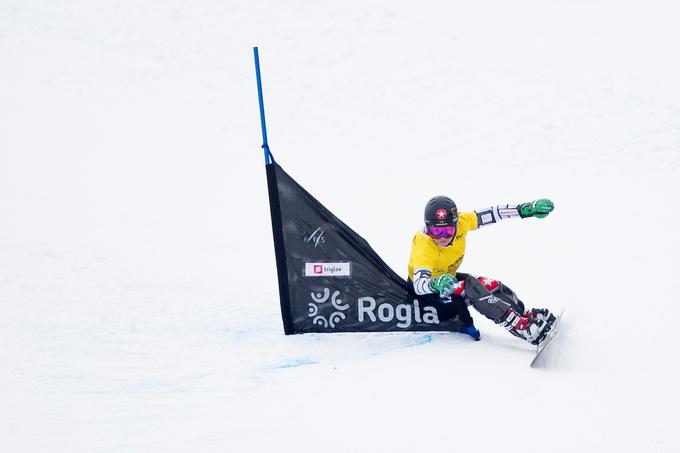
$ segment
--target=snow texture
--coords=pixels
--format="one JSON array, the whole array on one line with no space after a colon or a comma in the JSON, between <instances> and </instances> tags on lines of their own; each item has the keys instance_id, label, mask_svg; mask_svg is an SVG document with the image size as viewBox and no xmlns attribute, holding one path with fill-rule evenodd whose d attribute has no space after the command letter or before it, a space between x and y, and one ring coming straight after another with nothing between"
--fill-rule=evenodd
<instances>
[{"instance_id":1,"label":"snow texture","mask_svg":"<svg viewBox=\"0 0 680 453\"><path fill-rule=\"evenodd\" d=\"M366 1L170 1L0 0L0 452L389 452L546 450L557 452L666 452L677 451L679 356L675 350L680 304L673 288L677 277L680 162L680 61L678 57L680 3L672 0ZM400 274L405 274L412 234L419 228L424 202L436 193L452 196L462 211L549 196L557 210L546 219L508 220L468 236L468 252L461 271L496 277L511 286L529 306L568 307L560 336L542 369L530 369L532 348L476 314L482 342L457 333L282 335L252 52L260 46L270 145L280 165L363 238Z\"/></svg>"}]
</instances>

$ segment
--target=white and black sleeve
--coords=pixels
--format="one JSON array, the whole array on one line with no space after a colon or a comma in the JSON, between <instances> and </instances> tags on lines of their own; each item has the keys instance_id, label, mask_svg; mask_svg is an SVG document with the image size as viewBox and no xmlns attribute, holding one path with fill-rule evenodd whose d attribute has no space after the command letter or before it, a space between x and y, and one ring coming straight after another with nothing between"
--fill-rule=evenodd
<instances>
[{"instance_id":1,"label":"white and black sleeve","mask_svg":"<svg viewBox=\"0 0 680 453\"><path fill-rule=\"evenodd\" d=\"M431 279L432 275L432 271L429 269L424 268L420 269L414 269L414 279L413 283L415 294L420 295L430 294L434 292L430 288L429 283Z\"/></svg>"},{"instance_id":2,"label":"white and black sleeve","mask_svg":"<svg viewBox=\"0 0 680 453\"><path fill-rule=\"evenodd\" d=\"M477 216L478 228L493 224L501 220L511 218L520 217L519 210L519 205L505 204L507 205L499 205L480 210L476 210L475 212Z\"/></svg>"}]
</instances>

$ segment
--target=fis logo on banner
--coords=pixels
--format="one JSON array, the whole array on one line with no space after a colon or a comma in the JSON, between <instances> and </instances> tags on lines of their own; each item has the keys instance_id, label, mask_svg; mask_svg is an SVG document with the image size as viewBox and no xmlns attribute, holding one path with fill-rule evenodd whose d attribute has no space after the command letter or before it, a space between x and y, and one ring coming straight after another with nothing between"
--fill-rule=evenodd
<instances>
[{"instance_id":1,"label":"fis logo on banner","mask_svg":"<svg viewBox=\"0 0 680 453\"><path fill-rule=\"evenodd\" d=\"M347 277L351 275L351 267L350 262L337 262L333 263L305 263L305 277Z\"/></svg>"},{"instance_id":2,"label":"fis logo on banner","mask_svg":"<svg viewBox=\"0 0 680 453\"><path fill-rule=\"evenodd\" d=\"M314 244L312 245L316 248L319 244L320 243L325 243L324 230L323 231L321 227L319 227L313 232L309 235L310 236L305 235L305 242L309 244Z\"/></svg>"}]
</instances>

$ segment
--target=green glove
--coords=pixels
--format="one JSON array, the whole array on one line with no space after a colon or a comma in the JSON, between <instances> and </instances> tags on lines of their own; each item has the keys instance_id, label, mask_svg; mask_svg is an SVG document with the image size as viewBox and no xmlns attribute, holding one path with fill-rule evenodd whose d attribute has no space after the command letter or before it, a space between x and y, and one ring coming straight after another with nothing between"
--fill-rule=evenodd
<instances>
[{"instance_id":1,"label":"green glove","mask_svg":"<svg viewBox=\"0 0 680 453\"><path fill-rule=\"evenodd\" d=\"M521 204L519 208L520 217L524 218L529 217L545 218L550 212L554 210L554 205L552 201L548 199L539 199L534 201Z\"/></svg>"},{"instance_id":2,"label":"green glove","mask_svg":"<svg viewBox=\"0 0 680 453\"><path fill-rule=\"evenodd\" d=\"M453 292L454 286L457 282L457 279L453 276L449 274L444 274L440 276L431 279L429 283L429 287L433 292L437 292L441 294L447 295Z\"/></svg>"}]
</instances>

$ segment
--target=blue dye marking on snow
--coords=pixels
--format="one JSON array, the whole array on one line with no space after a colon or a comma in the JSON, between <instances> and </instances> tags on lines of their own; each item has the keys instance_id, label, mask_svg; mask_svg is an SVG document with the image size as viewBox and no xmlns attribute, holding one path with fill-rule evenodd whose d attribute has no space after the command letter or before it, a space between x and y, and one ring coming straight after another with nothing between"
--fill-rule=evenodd
<instances>
[{"instance_id":1,"label":"blue dye marking on snow","mask_svg":"<svg viewBox=\"0 0 680 453\"><path fill-rule=\"evenodd\" d=\"M411 347L429 343L433 342L432 341L432 335L425 335L423 336L417 336L410 338L407 339L402 342L402 347Z\"/></svg>"},{"instance_id":2,"label":"blue dye marking on snow","mask_svg":"<svg viewBox=\"0 0 680 453\"><path fill-rule=\"evenodd\" d=\"M310 359L294 359L277 366L274 366L273 369L282 369L293 368L308 365L317 364L320 362Z\"/></svg>"}]
</instances>

